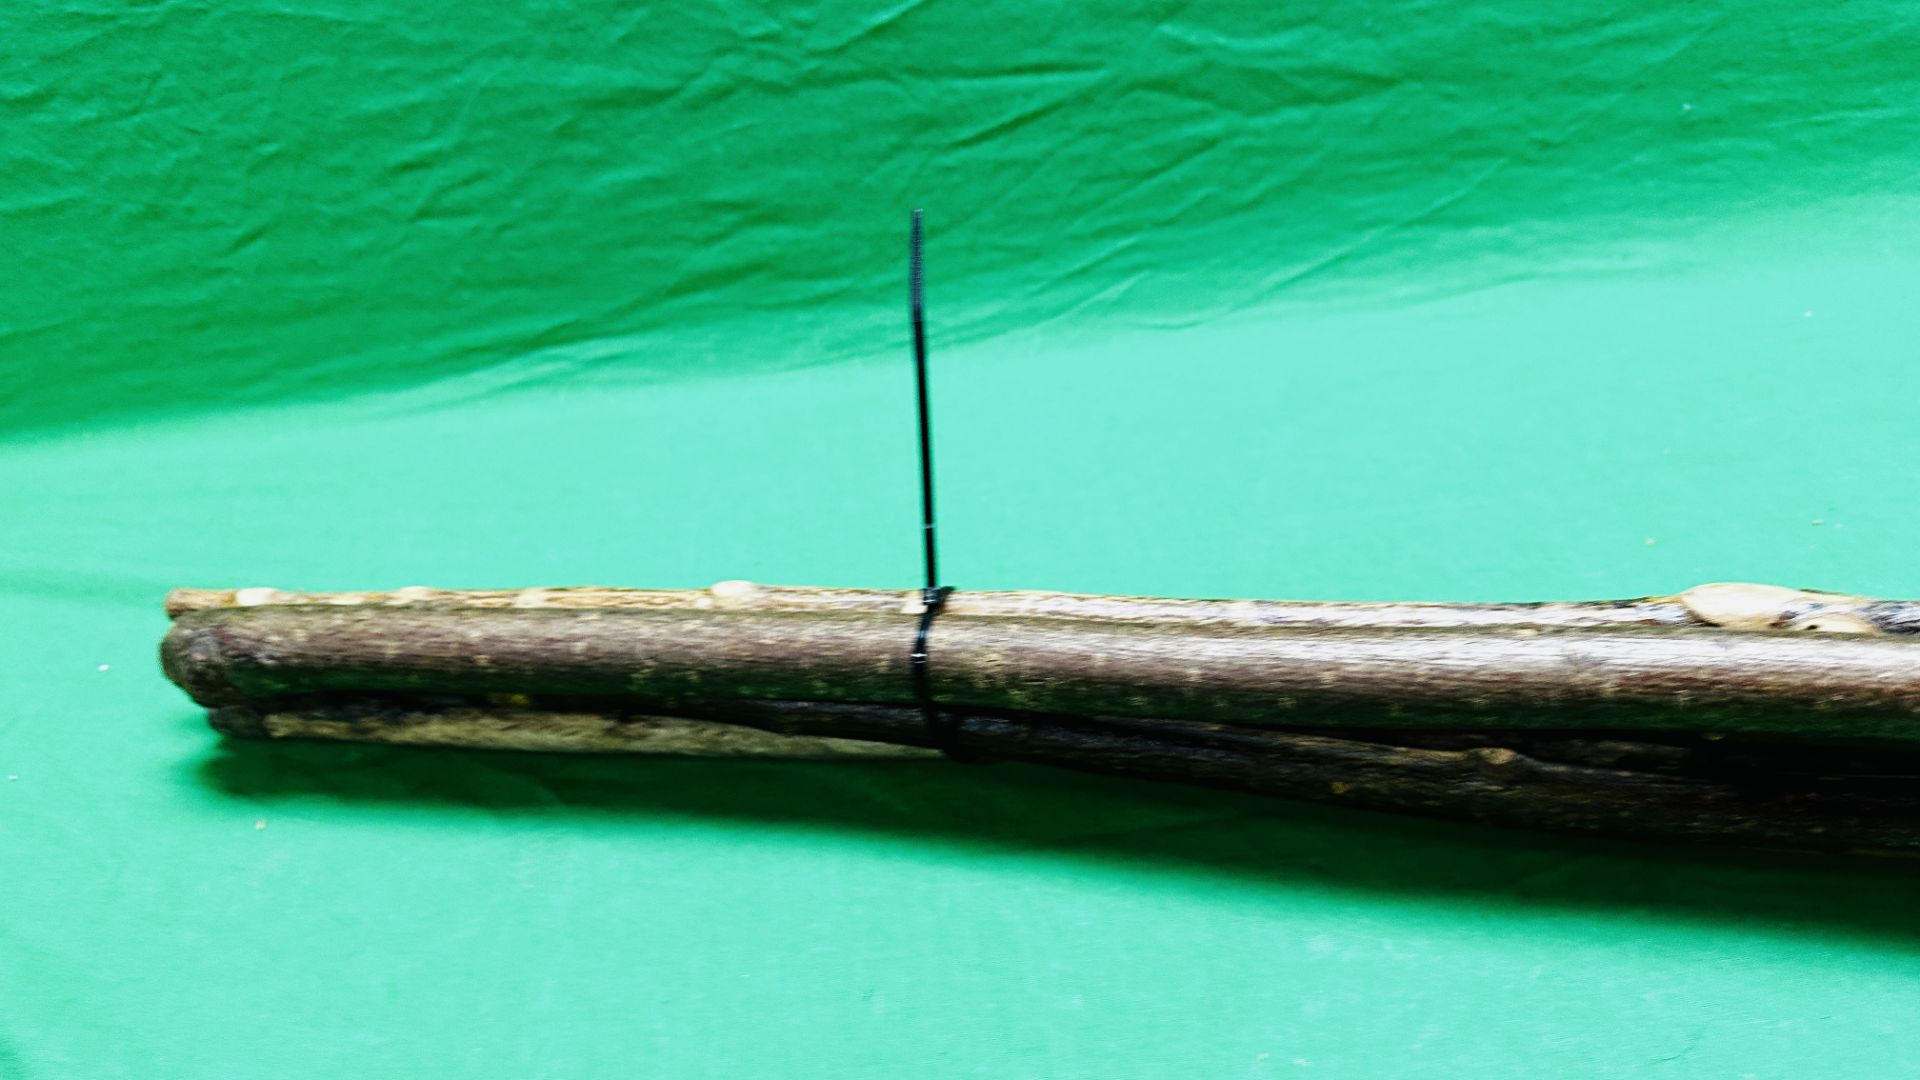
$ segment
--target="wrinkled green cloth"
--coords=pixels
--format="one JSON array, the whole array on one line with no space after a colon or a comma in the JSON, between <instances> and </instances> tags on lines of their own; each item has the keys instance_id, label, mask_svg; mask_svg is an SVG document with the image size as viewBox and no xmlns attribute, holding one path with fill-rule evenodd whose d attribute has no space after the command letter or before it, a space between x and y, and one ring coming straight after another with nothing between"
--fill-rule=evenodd
<instances>
[{"instance_id":1,"label":"wrinkled green cloth","mask_svg":"<svg viewBox=\"0 0 1920 1080\"><path fill-rule=\"evenodd\" d=\"M1920 340L1914 11L1902 5L1148 4L1078 10L1006 4L422 5L252 2L208 6L51 3L9 19L0 359L0 1077L1165 1077L1906 1076L1920 1049L1920 872L1903 864L1591 843L994 765L694 762L222 743L156 669L166 587L786 583L916 586L918 511L904 305L905 211L927 206L944 560L950 584L1180 595L1510 600L1638 595L1724 578L1918 596L1914 341Z\"/></svg>"}]
</instances>

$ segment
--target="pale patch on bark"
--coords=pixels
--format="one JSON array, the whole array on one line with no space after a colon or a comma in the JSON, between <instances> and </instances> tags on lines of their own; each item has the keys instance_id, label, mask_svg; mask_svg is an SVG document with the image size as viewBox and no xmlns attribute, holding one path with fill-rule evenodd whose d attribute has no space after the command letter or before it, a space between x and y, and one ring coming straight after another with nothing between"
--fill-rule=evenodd
<instances>
[{"instance_id":1,"label":"pale patch on bark","mask_svg":"<svg viewBox=\"0 0 1920 1080\"><path fill-rule=\"evenodd\" d=\"M1697 586L1679 594L1678 599L1694 617L1711 625L1727 629L1744 630L1784 629L1826 633L1879 634L1884 632L1858 610L1870 601L1863 597L1752 583L1712 583Z\"/></svg>"}]
</instances>

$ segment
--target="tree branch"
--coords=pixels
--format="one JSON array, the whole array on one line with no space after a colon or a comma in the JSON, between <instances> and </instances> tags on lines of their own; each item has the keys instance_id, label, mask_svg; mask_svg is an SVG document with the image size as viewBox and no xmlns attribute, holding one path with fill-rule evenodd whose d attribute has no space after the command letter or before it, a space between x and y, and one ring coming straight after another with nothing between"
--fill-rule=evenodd
<instances>
[{"instance_id":1,"label":"tree branch","mask_svg":"<svg viewBox=\"0 0 1920 1080\"><path fill-rule=\"evenodd\" d=\"M1920 854L1920 793L1911 782L1836 789L1829 778L1795 770L1799 749L1758 743L1741 748L1749 767L1733 778L1698 745L1607 742L1558 736L1530 754L1502 746L1439 748L1396 745L1355 738L1179 722L994 714L966 711L951 715L953 744L971 753L1089 772L1199 785L1372 809L1569 832L1882 854ZM508 706L470 701L427 701L389 696L334 696L219 709L212 714L215 726L234 735L489 748L732 754L750 746L753 753L845 757L864 745L885 754L885 743L925 744L927 735L917 709L798 701L737 703L690 718L671 718L573 703ZM1554 761L1552 753L1620 758L1623 747L1662 764L1659 771ZM1881 754L1876 767L1920 775L1920 753Z\"/></svg>"},{"instance_id":2,"label":"tree branch","mask_svg":"<svg viewBox=\"0 0 1920 1080\"><path fill-rule=\"evenodd\" d=\"M1902 634L1920 633L1920 602L1878 599L1754 584L1712 583L1671 596L1604 601L1516 603L1451 603L1177 599L1023 591L958 591L948 598L942 617L1010 617L1302 628L1435 628L1456 627L1609 628L1635 626L1718 626L1729 629L1805 629ZM598 587L535 588L515 590L452 590L411 587L390 591L309 593L262 587L231 590L175 589L166 597L169 617L212 608L291 605L611 610L616 609L761 612L920 613L921 591L776 586L729 580L702 590L641 590Z\"/></svg>"},{"instance_id":3,"label":"tree branch","mask_svg":"<svg viewBox=\"0 0 1920 1080\"><path fill-rule=\"evenodd\" d=\"M978 616L941 621L933 636L932 687L942 705L986 710L1175 719L1267 726L1353 726L1466 730L1587 727L1629 730L1766 731L1824 738L1913 737L1920 729L1920 647L1901 638L1878 635L1735 631L1715 628L1539 629L1532 628L1366 629L1259 628L1203 624ZM198 611L180 616L162 646L166 672L200 703L220 705L323 692L501 693L619 700L635 708L669 708L689 702L772 699L906 705L913 698L906 659L916 617L900 614L267 605Z\"/></svg>"}]
</instances>

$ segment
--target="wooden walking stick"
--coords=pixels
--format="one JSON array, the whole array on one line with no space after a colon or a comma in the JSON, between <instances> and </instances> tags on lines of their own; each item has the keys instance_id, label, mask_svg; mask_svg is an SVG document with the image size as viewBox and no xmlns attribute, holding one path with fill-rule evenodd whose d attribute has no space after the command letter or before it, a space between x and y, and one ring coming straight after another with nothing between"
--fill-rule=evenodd
<instances>
[{"instance_id":1,"label":"wooden walking stick","mask_svg":"<svg viewBox=\"0 0 1920 1080\"><path fill-rule=\"evenodd\" d=\"M172 593L162 665L223 732L242 737L333 739L509 749L842 757L1001 759L1426 814L1574 831L1904 854L1920 851L1920 604L1755 585L1709 584L1672 596L1609 602L1510 604L1358 603L1172 599L1031 592L953 592L938 579L919 212L914 211L909 275L919 427L925 587L913 592L762 586L730 581L706 590L553 589L310 594L263 588Z\"/></svg>"},{"instance_id":2,"label":"wooden walking stick","mask_svg":"<svg viewBox=\"0 0 1920 1080\"><path fill-rule=\"evenodd\" d=\"M1920 847L1920 623L1913 603L1758 586L1716 585L1635 601L1525 605L1192 601L1045 593L956 593L947 604L930 681L946 734L929 730L914 698L905 648L920 615L918 593L758 586L732 581L707 590L562 589L309 594L273 590L175 591L162 663L227 733L242 737L311 738L516 749L837 757L917 757L939 745L986 757L1442 816L1563 830L1887 853Z\"/></svg>"}]
</instances>

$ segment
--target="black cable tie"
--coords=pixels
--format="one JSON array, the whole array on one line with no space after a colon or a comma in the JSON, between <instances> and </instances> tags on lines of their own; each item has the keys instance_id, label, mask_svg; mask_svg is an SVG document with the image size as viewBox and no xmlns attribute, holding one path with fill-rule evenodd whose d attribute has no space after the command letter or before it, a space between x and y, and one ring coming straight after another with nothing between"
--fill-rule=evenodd
<instances>
[{"instance_id":1,"label":"black cable tie","mask_svg":"<svg viewBox=\"0 0 1920 1080\"><path fill-rule=\"evenodd\" d=\"M961 762L976 760L955 747L956 723L936 707L931 688L928 644L929 632L954 588L939 585L936 547L931 425L927 372L927 338L925 333L922 211L916 208L911 215L909 281L910 306L919 426L919 455L922 504L922 531L925 579L922 595L923 608L910 655L910 669L914 693L929 742L952 760Z\"/></svg>"},{"instance_id":2,"label":"black cable tie","mask_svg":"<svg viewBox=\"0 0 1920 1080\"><path fill-rule=\"evenodd\" d=\"M932 694L928 641L934 621L943 610L947 599L955 590L948 585L922 591L923 606L910 659L912 681L916 700L920 709L923 723L932 745L957 762L974 760L954 746L955 727L951 717L939 710Z\"/></svg>"}]
</instances>

